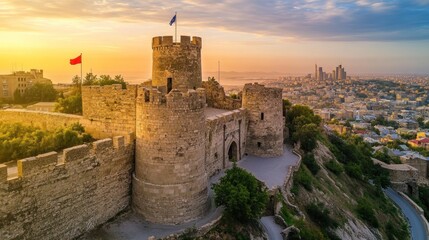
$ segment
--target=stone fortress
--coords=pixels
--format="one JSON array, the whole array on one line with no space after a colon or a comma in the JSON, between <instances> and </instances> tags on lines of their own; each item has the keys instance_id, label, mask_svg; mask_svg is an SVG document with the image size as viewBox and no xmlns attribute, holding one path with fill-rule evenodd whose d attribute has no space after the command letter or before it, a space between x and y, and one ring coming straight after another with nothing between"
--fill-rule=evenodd
<instances>
[{"instance_id":1,"label":"stone fortress","mask_svg":"<svg viewBox=\"0 0 429 240\"><path fill-rule=\"evenodd\" d=\"M201 59L202 38L181 36L180 42L173 42L173 36L154 37L152 42L153 56L152 80L138 85L128 85L124 90L120 85L102 86L87 86L82 88L83 116L20 110L0 111L0 121L11 122L22 122L47 128L53 128L79 122L95 137L102 140L87 144L18 161L17 166L0 164L0 239L35 239L42 236L46 239L70 239L80 235L107 221L129 206L148 222L164 224L178 224L198 219L206 213L210 204L208 197L209 178L249 154L264 157L271 157L283 155L283 134L284 124L281 89L265 87L259 84L246 84L238 99L233 99L225 95L224 89L214 80L202 82ZM15 167L17 174L12 173Z\"/></svg>"}]
</instances>

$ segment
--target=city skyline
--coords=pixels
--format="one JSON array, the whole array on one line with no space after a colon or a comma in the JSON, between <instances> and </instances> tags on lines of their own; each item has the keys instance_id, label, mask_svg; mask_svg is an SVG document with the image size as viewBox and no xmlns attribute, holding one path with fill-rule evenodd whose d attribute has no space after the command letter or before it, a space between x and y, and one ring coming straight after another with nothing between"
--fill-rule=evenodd
<instances>
[{"instance_id":1,"label":"city skyline","mask_svg":"<svg viewBox=\"0 0 429 240\"><path fill-rule=\"evenodd\" d=\"M47 3L39 1L24 2L1 1L0 8L2 23L0 30L1 45L0 72L6 74L14 70L44 69L46 77L56 82L69 82L73 76L80 74L80 66L69 66L69 60L83 53L83 72L114 75L121 74L129 81L142 81L151 77L151 55L150 42L154 35L174 35L174 28L167 25L176 10L178 14L178 35L190 35L203 37L204 43L202 64L203 72L216 72L218 60L222 71L251 72L278 72L284 74L310 74L315 63L329 69L340 64L346 65L349 70L348 75L365 74L429 74L425 63L429 62L429 18L429 0L401 1L309 1L263 1L223 1L213 4L206 1L195 1L187 0L169 3L125 1L118 3L107 1L86 2L64 1L56 3Z\"/></svg>"}]
</instances>

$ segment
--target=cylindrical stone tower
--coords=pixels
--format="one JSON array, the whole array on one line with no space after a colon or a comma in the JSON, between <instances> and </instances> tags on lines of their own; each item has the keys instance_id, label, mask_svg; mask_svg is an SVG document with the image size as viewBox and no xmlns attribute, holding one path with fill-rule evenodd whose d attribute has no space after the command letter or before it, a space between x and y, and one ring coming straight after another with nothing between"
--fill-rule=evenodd
<instances>
[{"instance_id":1,"label":"cylindrical stone tower","mask_svg":"<svg viewBox=\"0 0 429 240\"><path fill-rule=\"evenodd\" d=\"M153 57L152 80L152 86L158 88L162 93L167 93L173 89L178 89L185 93L189 89L194 89L202 87L201 59L201 51L202 43L200 37L192 37L192 42L190 36L181 36L181 39L180 43L173 43L173 36L166 36L162 37L154 37L152 41Z\"/></svg>"},{"instance_id":2,"label":"cylindrical stone tower","mask_svg":"<svg viewBox=\"0 0 429 240\"><path fill-rule=\"evenodd\" d=\"M278 88L269 88L256 83L254 84L245 84L242 95L242 107L247 109L249 117L248 133L246 143L246 152L253 155L265 157L271 157L283 155L283 136L284 122L282 102L282 89Z\"/></svg>"},{"instance_id":3,"label":"cylindrical stone tower","mask_svg":"<svg viewBox=\"0 0 429 240\"><path fill-rule=\"evenodd\" d=\"M204 114L205 100L205 94L204 89L190 90L186 93L173 89L167 96L155 89L149 90L139 87L136 111L137 118L136 127L136 141L135 174L133 178L133 208L148 221L156 223L169 224L176 224L186 222L198 218L206 212L209 206L208 195L208 182L204 164L205 152L205 118Z\"/></svg>"}]
</instances>

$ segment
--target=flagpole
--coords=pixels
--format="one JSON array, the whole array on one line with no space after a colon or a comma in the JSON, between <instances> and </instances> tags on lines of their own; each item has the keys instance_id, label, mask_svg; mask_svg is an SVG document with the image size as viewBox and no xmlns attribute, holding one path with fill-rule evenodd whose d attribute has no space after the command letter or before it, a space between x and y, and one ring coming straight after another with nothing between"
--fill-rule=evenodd
<instances>
[{"instance_id":1,"label":"flagpole","mask_svg":"<svg viewBox=\"0 0 429 240\"><path fill-rule=\"evenodd\" d=\"M175 12L175 19L176 17L175 22L175 42L177 42L177 20L178 22L177 16L177 12Z\"/></svg>"},{"instance_id":2,"label":"flagpole","mask_svg":"<svg viewBox=\"0 0 429 240\"><path fill-rule=\"evenodd\" d=\"M81 55L81 65L80 63L81 67L81 88L82 88L83 82L82 69L83 62L82 59L82 52ZM82 91L82 89L80 90Z\"/></svg>"}]
</instances>

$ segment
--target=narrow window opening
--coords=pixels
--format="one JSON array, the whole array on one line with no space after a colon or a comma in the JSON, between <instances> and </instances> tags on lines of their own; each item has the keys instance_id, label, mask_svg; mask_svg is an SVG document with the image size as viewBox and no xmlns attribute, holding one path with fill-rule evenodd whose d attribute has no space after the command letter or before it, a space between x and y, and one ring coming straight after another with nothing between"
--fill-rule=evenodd
<instances>
[{"instance_id":1,"label":"narrow window opening","mask_svg":"<svg viewBox=\"0 0 429 240\"><path fill-rule=\"evenodd\" d=\"M258 149L259 148L261 147L261 142L257 142Z\"/></svg>"},{"instance_id":2,"label":"narrow window opening","mask_svg":"<svg viewBox=\"0 0 429 240\"><path fill-rule=\"evenodd\" d=\"M261 120L264 120L264 113L261 113L260 116Z\"/></svg>"},{"instance_id":3,"label":"narrow window opening","mask_svg":"<svg viewBox=\"0 0 429 240\"><path fill-rule=\"evenodd\" d=\"M169 93L172 89L172 78L167 78L167 93Z\"/></svg>"}]
</instances>

